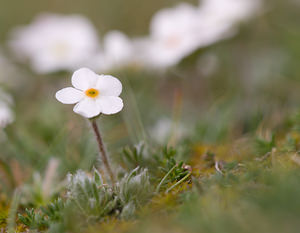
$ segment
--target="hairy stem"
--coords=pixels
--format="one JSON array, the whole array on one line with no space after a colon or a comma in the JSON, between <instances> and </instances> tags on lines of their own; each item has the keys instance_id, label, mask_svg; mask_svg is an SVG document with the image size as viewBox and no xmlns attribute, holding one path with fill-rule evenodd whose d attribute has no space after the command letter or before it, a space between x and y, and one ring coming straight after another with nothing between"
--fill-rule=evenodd
<instances>
[{"instance_id":1,"label":"hairy stem","mask_svg":"<svg viewBox=\"0 0 300 233\"><path fill-rule=\"evenodd\" d=\"M112 184L115 184L115 178L110 165L106 151L103 141L101 136L100 131L95 120L94 119L90 121L95 135L98 146L100 156L103 163L107 172L110 177Z\"/></svg>"}]
</instances>

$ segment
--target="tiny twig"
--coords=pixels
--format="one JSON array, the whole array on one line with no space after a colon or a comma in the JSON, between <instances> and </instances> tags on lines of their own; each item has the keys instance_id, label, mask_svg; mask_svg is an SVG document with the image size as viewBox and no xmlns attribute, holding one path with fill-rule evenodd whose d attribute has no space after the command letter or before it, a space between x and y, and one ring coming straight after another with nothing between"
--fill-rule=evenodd
<instances>
[{"instance_id":1,"label":"tiny twig","mask_svg":"<svg viewBox=\"0 0 300 233\"><path fill-rule=\"evenodd\" d=\"M101 157L102 161L103 162L107 172L109 175L112 183L115 184L115 178L110 165L108 158L103 141L98 127L96 122L94 118L93 120L90 120L93 130L94 131L97 143L98 143L99 153Z\"/></svg>"}]
</instances>

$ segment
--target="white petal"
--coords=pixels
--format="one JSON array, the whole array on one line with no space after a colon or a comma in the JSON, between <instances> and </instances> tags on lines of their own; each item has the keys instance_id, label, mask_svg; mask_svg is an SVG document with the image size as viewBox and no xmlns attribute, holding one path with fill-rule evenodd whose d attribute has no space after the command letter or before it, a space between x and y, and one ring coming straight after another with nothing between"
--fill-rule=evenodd
<instances>
[{"instance_id":1,"label":"white petal","mask_svg":"<svg viewBox=\"0 0 300 233\"><path fill-rule=\"evenodd\" d=\"M90 118L94 117L100 114L100 106L96 103L95 99L85 98L74 106L73 111L83 116L83 117Z\"/></svg>"},{"instance_id":2,"label":"white petal","mask_svg":"<svg viewBox=\"0 0 300 233\"><path fill-rule=\"evenodd\" d=\"M56 92L56 99L64 104L74 104L80 101L83 97L84 96L83 92L71 87L66 87L68 88L65 88Z\"/></svg>"},{"instance_id":3,"label":"white petal","mask_svg":"<svg viewBox=\"0 0 300 233\"><path fill-rule=\"evenodd\" d=\"M99 75L98 78L97 82L96 87L100 92L101 95L106 96L118 96L121 94L122 90L122 85L120 81L116 78L110 75Z\"/></svg>"},{"instance_id":4,"label":"white petal","mask_svg":"<svg viewBox=\"0 0 300 233\"><path fill-rule=\"evenodd\" d=\"M123 106L123 102L121 98L113 96L101 96L101 97L97 99L97 102L100 107L102 113L105 114L114 114L122 110Z\"/></svg>"},{"instance_id":5,"label":"white petal","mask_svg":"<svg viewBox=\"0 0 300 233\"><path fill-rule=\"evenodd\" d=\"M85 90L87 89L95 86L97 81L98 75L96 74L91 70L87 68L82 68L76 71L75 71L72 77L72 85L76 88L81 90Z\"/></svg>"}]
</instances>

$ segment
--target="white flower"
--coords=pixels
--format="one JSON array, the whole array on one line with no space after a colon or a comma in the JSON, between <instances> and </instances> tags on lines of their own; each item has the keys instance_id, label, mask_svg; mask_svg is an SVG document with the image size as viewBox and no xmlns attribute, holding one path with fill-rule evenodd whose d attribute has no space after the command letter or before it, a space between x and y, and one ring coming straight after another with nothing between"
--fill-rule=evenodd
<instances>
[{"instance_id":1,"label":"white flower","mask_svg":"<svg viewBox=\"0 0 300 233\"><path fill-rule=\"evenodd\" d=\"M65 104L76 104L73 110L77 113L87 118L91 118L97 116L101 113L106 114L114 114L122 110L123 106L123 102L121 98L117 97L122 93L122 85L120 81L116 78L112 76L108 75L98 75L89 69L87 68L82 68L73 73L72 79L72 85L75 87L68 87L61 90L56 93L57 100Z\"/></svg>"},{"instance_id":2,"label":"white flower","mask_svg":"<svg viewBox=\"0 0 300 233\"><path fill-rule=\"evenodd\" d=\"M10 44L14 52L19 58L24 60L28 59L33 69L39 73L47 73L62 70L75 70L84 64L94 53L98 47L98 39L94 27L87 19L82 16L76 15L67 16L52 14L42 14L36 18L34 22L28 26L22 27L15 30L12 35L12 40Z\"/></svg>"},{"instance_id":3,"label":"white flower","mask_svg":"<svg viewBox=\"0 0 300 233\"><path fill-rule=\"evenodd\" d=\"M234 24L240 21L248 18L258 11L261 5L261 0L200 0L200 6L199 10L201 15L207 15L204 17L210 17L215 19L219 23L224 24L228 23L230 24Z\"/></svg>"},{"instance_id":4,"label":"white flower","mask_svg":"<svg viewBox=\"0 0 300 233\"><path fill-rule=\"evenodd\" d=\"M120 31L115 30L109 32L105 35L103 39L102 50L97 53L95 57L92 57L90 62L86 65L98 71L103 72L112 71L110 70L121 68L132 65L137 63L135 53L135 45L134 41L129 38L123 33Z\"/></svg>"},{"instance_id":5,"label":"white flower","mask_svg":"<svg viewBox=\"0 0 300 233\"><path fill-rule=\"evenodd\" d=\"M221 40L227 38L231 37L237 33L237 26L240 21L247 19L257 11L260 4L260 0L201 0L200 3L198 13L197 28L198 48L208 46Z\"/></svg>"},{"instance_id":6,"label":"white flower","mask_svg":"<svg viewBox=\"0 0 300 233\"><path fill-rule=\"evenodd\" d=\"M134 52L134 48L132 43L130 39L123 33L119 31L110 31L104 36L103 41L103 51L100 55L98 62L98 66L99 70L104 71L112 70L114 68L118 68L126 66L133 62Z\"/></svg>"},{"instance_id":7,"label":"white flower","mask_svg":"<svg viewBox=\"0 0 300 233\"><path fill-rule=\"evenodd\" d=\"M143 46L144 53L142 59L151 66L164 68L165 67L176 65L181 59L195 50L197 44L196 29L197 16L198 12L197 8L187 4L181 4L173 8L159 10L154 16L151 22L150 29L150 37L139 43Z\"/></svg>"},{"instance_id":8,"label":"white flower","mask_svg":"<svg viewBox=\"0 0 300 233\"><path fill-rule=\"evenodd\" d=\"M198 48L207 46L217 42L223 39L231 37L237 33L237 26L239 22L245 20L257 12L260 6L260 0L201 0L198 11L197 29L198 33Z\"/></svg>"},{"instance_id":9,"label":"white flower","mask_svg":"<svg viewBox=\"0 0 300 233\"><path fill-rule=\"evenodd\" d=\"M221 40L232 36L237 32L236 27L237 23L250 17L257 11L260 5L260 0L201 0L199 8L191 5L183 3L172 8L160 10L153 16L150 27L150 36L145 38L140 39L138 43L140 50L137 54L140 55L140 59L146 66L158 68L167 68L176 65L184 58L200 48L208 46Z\"/></svg>"}]
</instances>

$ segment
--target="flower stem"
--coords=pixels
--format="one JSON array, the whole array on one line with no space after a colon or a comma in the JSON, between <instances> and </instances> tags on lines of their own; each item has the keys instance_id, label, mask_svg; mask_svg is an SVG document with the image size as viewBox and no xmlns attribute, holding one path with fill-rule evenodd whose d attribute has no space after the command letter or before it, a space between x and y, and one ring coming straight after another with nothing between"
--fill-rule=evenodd
<instances>
[{"instance_id":1,"label":"flower stem","mask_svg":"<svg viewBox=\"0 0 300 233\"><path fill-rule=\"evenodd\" d=\"M98 145L99 150L102 162L103 162L107 172L110 177L112 184L115 184L115 178L110 165L108 158L103 141L98 127L96 122L93 118L93 120L90 120Z\"/></svg>"}]
</instances>

